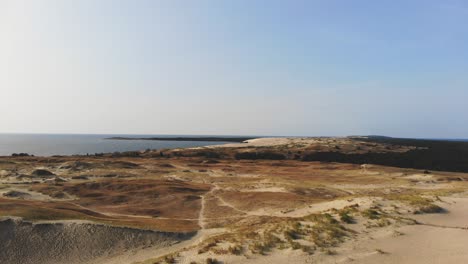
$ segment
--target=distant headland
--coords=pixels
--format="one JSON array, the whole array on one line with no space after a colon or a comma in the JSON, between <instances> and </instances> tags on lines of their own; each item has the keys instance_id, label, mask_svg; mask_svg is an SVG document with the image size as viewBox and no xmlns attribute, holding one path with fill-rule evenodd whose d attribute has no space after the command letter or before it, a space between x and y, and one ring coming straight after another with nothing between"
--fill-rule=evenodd
<instances>
[{"instance_id":1,"label":"distant headland","mask_svg":"<svg viewBox=\"0 0 468 264\"><path fill-rule=\"evenodd\" d=\"M253 139L253 137L149 137L145 138L137 137L139 138L133 137L110 137L104 139L109 140L148 140L169 141L197 141L218 142L243 142L250 139Z\"/></svg>"}]
</instances>

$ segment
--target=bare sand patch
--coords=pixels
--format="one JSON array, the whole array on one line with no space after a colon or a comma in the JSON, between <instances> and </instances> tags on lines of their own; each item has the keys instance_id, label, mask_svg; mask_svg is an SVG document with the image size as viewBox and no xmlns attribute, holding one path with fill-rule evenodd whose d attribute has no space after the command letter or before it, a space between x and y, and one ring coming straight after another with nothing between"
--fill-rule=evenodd
<instances>
[{"instance_id":1,"label":"bare sand patch","mask_svg":"<svg viewBox=\"0 0 468 264\"><path fill-rule=\"evenodd\" d=\"M92 263L97 259L110 257L146 247L159 248L166 247L178 242L191 238L196 232L184 233L162 232L94 224L70 221L49 223L50 222L37 223L27 222L20 219L2 219L0 224L0 263L21 264L34 263Z\"/></svg>"},{"instance_id":2,"label":"bare sand patch","mask_svg":"<svg viewBox=\"0 0 468 264\"><path fill-rule=\"evenodd\" d=\"M459 198L445 197L438 204L444 206L448 213L436 214L425 214L410 216L416 220L421 224L411 225L405 225L398 227L390 226L376 230L371 230L355 239L345 243L337 249L338 254L334 256L320 257L319 263L356 263L369 264L380 263L387 264L401 263L405 264L450 263L456 264L461 263L465 263L468 258L468 252L465 247L468 243L468 198Z\"/></svg>"}]
</instances>

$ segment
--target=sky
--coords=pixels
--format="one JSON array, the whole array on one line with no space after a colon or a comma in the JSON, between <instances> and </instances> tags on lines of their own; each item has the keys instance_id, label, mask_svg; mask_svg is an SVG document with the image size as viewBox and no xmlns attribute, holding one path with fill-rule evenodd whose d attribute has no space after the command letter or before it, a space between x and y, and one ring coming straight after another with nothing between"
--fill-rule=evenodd
<instances>
[{"instance_id":1,"label":"sky","mask_svg":"<svg viewBox=\"0 0 468 264\"><path fill-rule=\"evenodd\" d=\"M318 136L379 135L402 137L450 138L468 138L468 1L396 0L392 1L296 0L153 0L99 0L0 0L0 133L180 134Z\"/></svg>"}]
</instances>

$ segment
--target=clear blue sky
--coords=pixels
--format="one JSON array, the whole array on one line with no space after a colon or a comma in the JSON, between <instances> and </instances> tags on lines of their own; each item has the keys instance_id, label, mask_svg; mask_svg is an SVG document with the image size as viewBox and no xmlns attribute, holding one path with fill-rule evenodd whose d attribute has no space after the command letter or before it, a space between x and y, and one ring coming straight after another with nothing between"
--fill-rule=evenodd
<instances>
[{"instance_id":1,"label":"clear blue sky","mask_svg":"<svg viewBox=\"0 0 468 264\"><path fill-rule=\"evenodd\" d=\"M190 1L46 0L5 0L0 2L0 132L97 133L180 134L331 135L374 134L411 137L468 138L468 1L370 1L333 1L235 0Z\"/></svg>"}]
</instances>

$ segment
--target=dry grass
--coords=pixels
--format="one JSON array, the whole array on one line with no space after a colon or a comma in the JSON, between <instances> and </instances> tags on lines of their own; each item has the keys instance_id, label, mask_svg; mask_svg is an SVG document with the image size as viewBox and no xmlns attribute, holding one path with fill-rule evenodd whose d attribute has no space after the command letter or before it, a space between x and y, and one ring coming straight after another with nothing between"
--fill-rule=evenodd
<instances>
[{"instance_id":1,"label":"dry grass","mask_svg":"<svg viewBox=\"0 0 468 264\"><path fill-rule=\"evenodd\" d=\"M42 182L37 184L28 183L0 184L0 189L20 187L57 198L43 201L0 198L0 214L20 216L30 220L51 220L80 219L115 225L171 231L194 231L200 229L198 220L202 215L205 228L226 228L227 232L205 240L196 249L203 259L210 255L263 255L277 249L300 250L311 254L318 250L328 254L336 254L333 248L355 234L351 229L359 225L363 217L370 227L383 227L406 219L396 217L380 207L368 207L349 206L342 209L312 214L315 204L337 200L348 200L358 197L379 197L412 207L416 213L436 213L441 209L427 195L451 193L456 189L463 192L467 187L463 180L468 178L465 174L431 172L435 187L425 191L415 188L405 176L422 174L422 170L403 169L384 166L319 162L305 162L294 159L295 151L301 151L300 155L315 151L332 151L350 153L365 153L370 150L375 151L393 152L406 151L407 147L388 149L386 145L343 140L324 139L317 143L310 144L302 142L271 147L245 148L241 151L252 152L259 150L263 153L283 153L289 160L233 160L234 149L213 149L165 151L165 156L151 152L135 157L105 155L96 157L54 157L50 158L30 157L0 158L0 168L29 176L36 168L44 168L69 181L59 184ZM177 256L171 255L154 261L169 263L177 260ZM70 196L72 200L59 199ZM453 185L440 187L448 182Z\"/></svg>"},{"instance_id":2,"label":"dry grass","mask_svg":"<svg viewBox=\"0 0 468 264\"><path fill-rule=\"evenodd\" d=\"M414 212L415 214L430 213L440 213L444 212L444 209L433 203L435 202L433 199L421 196L421 195L414 194L410 195L404 194L406 195L393 195L388 197L389 199L394 200L405 203L415 208Z\"/></svg>"},{"instance_id":3,"label":"dry grass","mask_svg":"<svg viewBox=\"0 0 468 264\"><path fill-rule=\"evenodd\" d=\"M158 180L151 180L145 179L137 180L131 179L127 180L117 179L115 180L104 180L73 184L74 183L66 183L62 186L42 184L33 186L32 190L38 191L45 194L52 195L58 192L64 192L79 197L79 204L97 211L130 215L136 215L158 217L185 218L197 218L200 207L200 196L209 190L209 186L200 184ZM178 211L173 209L178 207Z\"/></svg>"}]
</instances>

